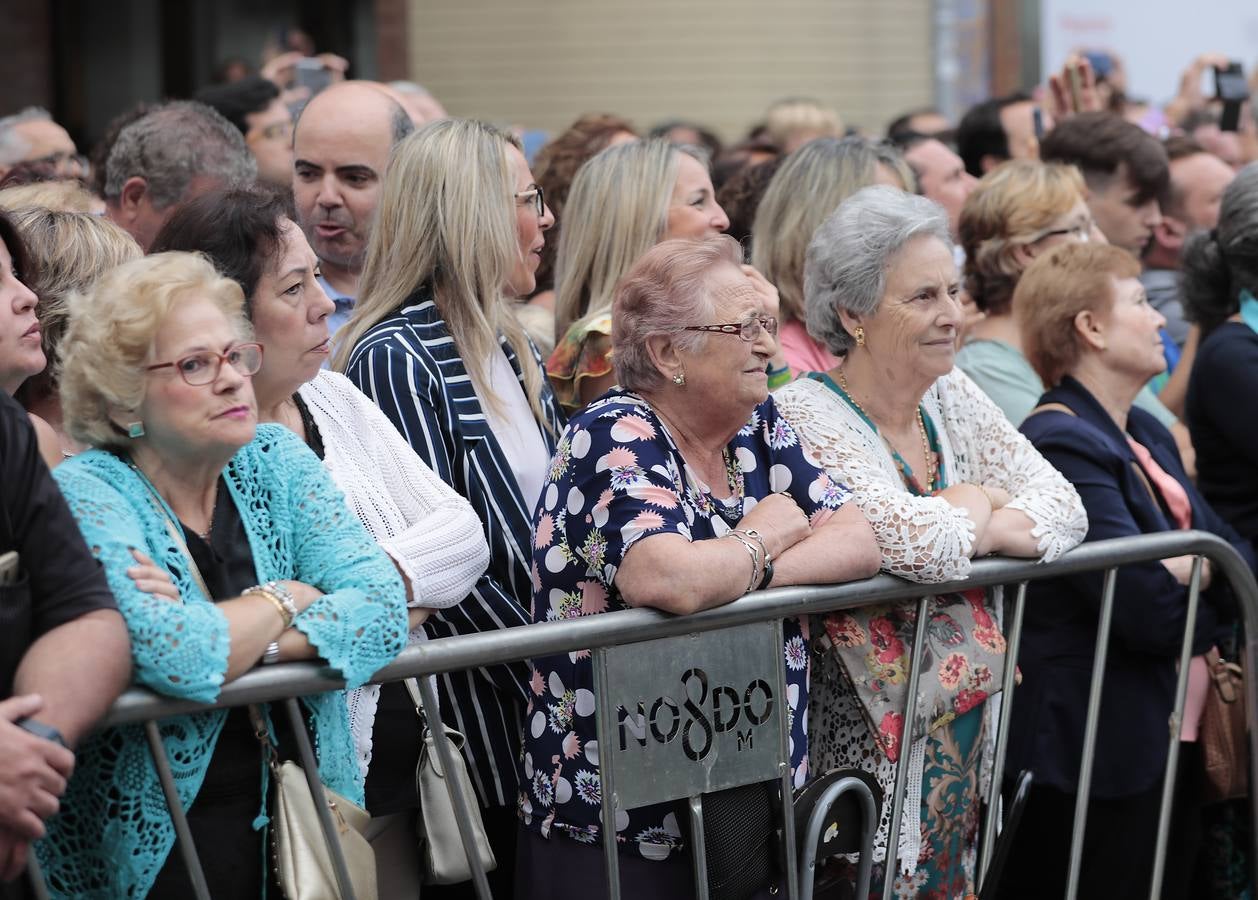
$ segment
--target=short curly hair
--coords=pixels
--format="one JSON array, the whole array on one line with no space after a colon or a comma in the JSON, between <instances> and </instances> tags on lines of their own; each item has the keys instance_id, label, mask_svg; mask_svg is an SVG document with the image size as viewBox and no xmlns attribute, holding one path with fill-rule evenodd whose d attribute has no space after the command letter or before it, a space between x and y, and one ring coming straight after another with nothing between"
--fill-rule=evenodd
<instances>
[{"instance_id":1,"label":"short curly hair","mask_svg":"<svg viewBox=\"0 0 1258 900\"><path fill-rule=\"evenodd\" d=\"M145 394L145 366L149 361L155 334L176 306L191 299L210 299L229 319L238 337L245 340L253 334L244 313L244 294L235 282L219 274L209 260L200 254L167 252L136 259L106 272L88 291L71 296L69 324L61 346L62 363L60 388L63 417L67 432L78 441L94 446L127 449L133 440L114 422L111 414L139 409Z\"/></svg>"}]
</instances>

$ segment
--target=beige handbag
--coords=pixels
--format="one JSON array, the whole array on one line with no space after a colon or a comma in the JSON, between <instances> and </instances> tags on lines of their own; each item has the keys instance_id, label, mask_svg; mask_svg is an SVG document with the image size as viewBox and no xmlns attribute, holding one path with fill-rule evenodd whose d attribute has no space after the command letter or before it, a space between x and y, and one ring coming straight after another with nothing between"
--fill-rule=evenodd
<instances>
[{"instance_id":1,"label":"beige handbag","mask_svg":"<svg viewBox=\"0 0 1258 900\"><path fill-rule=\"evenodd\" d=\"M250 706L249 711L274 781L274 797L272 809L271 838L277 879L287 900L340 900L341 896L333 865L305 772L297 763L290 761L279 762L264 721L257 707ZM372 819L366 810L325 786L323 791L337 834L356 900L378 900L375 853L363 833Z\"/></svg>"},{"instance_id":2,"label":"beige handbag","mask_svg":"<svg viewBox=\"0 0 1258 900\"><path fill-rule=\"evenodd\" d=\"M421 751L416 773L421 809L417 826L426 884L458 884L472 879L471 867L462 842L457 817L450 796L446 778L457 780L470 803L470 818L466 824L472 831L473 840L483 869L487 872L496 869L496 860L488 839L461 751L464 738L460 732L443 725L444 732L451 744L454 765L451 771L443 772L435 746L436 739L425 714L417 683L413 678L404 681L423 725Z\"/></svg>"}]
</instances>

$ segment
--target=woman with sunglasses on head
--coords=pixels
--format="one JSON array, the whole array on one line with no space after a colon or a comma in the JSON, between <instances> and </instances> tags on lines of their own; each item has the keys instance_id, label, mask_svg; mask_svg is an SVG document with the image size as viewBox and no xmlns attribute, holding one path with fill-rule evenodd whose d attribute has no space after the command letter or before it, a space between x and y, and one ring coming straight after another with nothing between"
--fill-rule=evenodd
<instances>
[{"instance_id":1,"label":"woman with sunglasses on head","mask_svg":"<svg viewBox=\"0 0 1258 900\"><path fill-rule=\"evenodd\" d=\"M967 329L955 362L1004 412L1014 426L1020 425L1038 401L1045 388L1023 352L1019 321L1013 312L1011 298L1023 272L1033 260L1062 244L1106 240L1094 223L1085 199L1083 178L1073 165L1014 159L985 174L966 201L958 224L959 241L965 255L964 288L984 316ZM1178 426L1175 417L1147 386L1136 400L1137 404L1156 416L1167 427Z\"/></svg>"},{"instance_id":2,"label":"woman with sunglasses on head","mask_svg":"<svg viewBox=\"0 0 1258 900\"><path fill-rule=\"evenodd\" d=\"M512 304L532 293L542 245L553 220L514 136L476 121L449 119L429 124L396 146L386 175L364 267L361 294L352 319L338 335L337 368L375 402L424 462L473 505L490 546L489 565L462 603L436 612L424 625L430 638L485 632L527 623L530 590L529 521L544 484L561 422L539 356L512 312ZM466 736L463 750L498 866L488 879L495 896L509 896L516 834L516 770L528 676L527 665L521 662L440 674L438 690L443 719ZM425 898L473 895L470 881L461 885L424 887Z\"/></svg>"},{"instance_id":3,"label":"woman with sunglasses on head","mask_svg":"<svg viewBox=\"0 0 1258 900\"><path fill-rule=\"evenodd\" d=\"M100 560L130 632L136 680L156 692L179 699L213 702L223 685L263 663L320 659L353 688L399 653L406 636L405 590L392 563L360 523L346 512L344 498L311 450L286 428L259 424L251 378L262 368L263 348L251 340L241 289L198 255L171 252L131 261L102 276L87 295L75 295L62 347L61 406L69 435L93 448L60 465L55 475L89 545ZM189 876L174 849L175 833L143 731L138 725L101 730L84 744L60 814L37 849L53 896L188 897L192 892ZM264 832L254 825L265 808L263 750L246 709L234 708L167 718L159 726L212 897L261 897L268 881ZM345 694L337 690L302 699L323 783L356 803L363 800L362 779L350 736ZM261 708L283 758L294 756L294 735L286 718Z\"/></svg>"},{"instance_id":4,"label":"woman with sunglasses on head","mask_svg":"<svg viewBox=\"0 0 1258 900\"><path fill-rule=\"evenodd\" d=\"M701 241L670 240L649 249L618 284L613 305L612 349L619 386L572 418L559 443L533 523L533 620L540 623L642 606L684 615L724 604L760 588L851 580L870 576L879 560L868 523L845 489L806 458L792 429L778 413L767 387L766 363L777 352L774 290L743 272L739 245L729 237L718 236ZM560 654L533 660L522 762L522 825L515 896L521 900L558 900L577 889L604 897L599 768L592 661L589 654ZM679 826L687 817L678 804L658 804L623 812L618 821L623 896L665 899L693 897L692 854ZM809 774L807 735L809 633L803 619L784 622L793 778L801 786ZM769 824L741 821L738 827L759 852L766 852ZM750 876L732 867L713 876L714 895ZM739 856L753 867L763 862L755 850ZM722 800L709 796L704 805L712 818ZM749 805L768 813L767 797ZM758 898L776 887L761 883ZM717 837L705 831L711 849Z\"/></svg>"}]
</instances>

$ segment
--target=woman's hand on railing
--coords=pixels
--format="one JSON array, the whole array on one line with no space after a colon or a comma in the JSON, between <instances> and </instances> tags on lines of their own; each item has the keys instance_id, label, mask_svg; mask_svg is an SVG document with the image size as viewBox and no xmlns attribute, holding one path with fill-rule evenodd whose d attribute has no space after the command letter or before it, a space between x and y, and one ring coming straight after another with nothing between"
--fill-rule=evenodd
<instances>
[{"instance_id":1,"label":"woman's hand on railing","mask_svg":"<svg viewBox=\"0 0 1258 900\"><path fill-rule=\"evenodd\" d=\"M811 527L807 516L794 500L786 493L774 493L759 501L751 511L740 520L738 528L756 530L763 538L768 551L775 559L792 546L808 537L811 532Z\"/></svg>"},{"instance_id":2,"label":"woman's hand on railing","mask_svg":"<svg viewBox=\"0 0 1258 900\"><path fill-rule=\"evenodd\" d=\"M1167 569L1179 584L1186 586L1190 583L1193 562L1196 557L1189 555L1168 558L1161 561L1163 566ZM1200 582L1201 589L1206 589L1210 586L1212 579L1212 567L1209 560L1203 558Z\"/></svg>"},{"instance_id":3,"label":"woman's hand on railing","mask_svg":"<svg viewBox=\"0 0 1258 900\"><path fill-rule=\"evenodd\" d=\"M126 574L131 578L139 591L156 596L160 596L176 602L180 600L178 589L168 571L158 566L149 556L137 549L132 549L131 554L138 564L126 570Z\"/></svg>"}]
</instances>

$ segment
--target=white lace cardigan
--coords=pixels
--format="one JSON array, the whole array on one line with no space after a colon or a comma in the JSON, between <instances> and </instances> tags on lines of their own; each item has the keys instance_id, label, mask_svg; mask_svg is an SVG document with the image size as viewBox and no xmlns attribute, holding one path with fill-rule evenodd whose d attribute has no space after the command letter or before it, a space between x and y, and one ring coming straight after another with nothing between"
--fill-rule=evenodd
<instances>
[{"instance_id":1,"label":"white lace cardigan","mask_svg":"<svg viewBox=\"0 0 1258 900\"><path fill-rule=\"evenodd\" d=\"M905 489L900 472L884 442L855 411L826 384L803 377L774 392L775 402L816 461L835 479L850 488L873 529L883 556L881 570L921 584L963 579L970 573L975 530L965 511L938 497L915 497ZM1052 561L1081 542L1087 531L1086 513L1074 487L1045 460L969 377L956 368L936 381L923 398L923 409L936 426L944 469L949 484L968 483L1001 488L1012 496L1007 507L1024 512L1035 523L1032 531L1043 561ZM845 737L830 758L809 760L816 772L834 767L874 769L887 798L876 840L875 860L884 861L896 765L871 749L874 745L855 698L847 690L827 691L828 679L816 679L809 702L815 726L824 718L837 722ZM914 872L920 848L920 798L925 737L917 739L910 750L912 763L899 841L898 856L903 872ZM998 697L987 704L989 741L999 712Z\"/></svg>"},{"instance_id":2,"label":"white lace cardigan","mask_svg":"<svg viewBox=\"0 0 1258 900\"><path fill-rule=\"evenodd\" d=\"M489 550L481 521L469 503L426 466L383 413L343 375L324 370L298 390L320 433L324 448L324 463L354 513L402 572L412 591L411 607L447 608L464 600L489 563ZM371 740L380 686L368 685L348 693L350 720L361 770L365 779L371 756ZM411 644L425 639L422 628L410 634Z\"/></svg>"}]
</instances>

